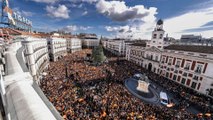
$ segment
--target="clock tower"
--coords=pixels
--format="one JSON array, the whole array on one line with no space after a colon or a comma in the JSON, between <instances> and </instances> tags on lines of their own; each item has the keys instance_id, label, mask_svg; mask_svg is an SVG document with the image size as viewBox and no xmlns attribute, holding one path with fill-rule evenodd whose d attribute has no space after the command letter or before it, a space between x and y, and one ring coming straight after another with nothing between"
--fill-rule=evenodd
<instances>
[{"instance_id":1,"label":"clock tower","mask_svg":"<svg viewBox=\"0 0 213 120\"><path fill-rule=\"evenodd\" d=\"M163 22L160 18L160 20L158 20L155 28L153 32L152 31L152 35L151 42L150 40L147 44L147 48L151 47L155 47L162 50L164 46L164 35L165 31L163 29Z\"/></svg>"}]
</instances>

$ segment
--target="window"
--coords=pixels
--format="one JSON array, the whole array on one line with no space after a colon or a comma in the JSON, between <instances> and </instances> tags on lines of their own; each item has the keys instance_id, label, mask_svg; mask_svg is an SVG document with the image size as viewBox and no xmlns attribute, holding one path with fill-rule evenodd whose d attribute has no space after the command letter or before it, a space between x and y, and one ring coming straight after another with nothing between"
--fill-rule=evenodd
<instances>
[{"instance_id":1,"label":"window","mask_svg":"<svg viewBox=\"0 0 213 120\"><path fill-rule=\"evenodd\" d=\"M153 55L151 55L150 59L153 60Z\"/></svg>"},{"instance_id":2,"label":"window","mask_svg":"<svg viewBox=\"0 0 213 120\"><path fill-rule=\"evenodd\" d=\"M178 75L174 75L173 78L174 82L176 80L177 76Z\"/></svg>"},{"instance_id":3,"label":"window","mask_svg":"<svg viewBox=\"0 0 213 120\"><path fill-rule=\"evenodd\" d=\"M195 72L200 73L201 73L202 69L203 66L201 65L197 65L197 67L195 71Z\"/></svg>"},{"instance_id":4,"label":"window","mask_svg":"<svg viewBox=\"0 0 213 120\"><path fill-rule=\"evenodd\" d=\"M198 81L198 76L195 75L193 78L193 79Z\"/></svg>"},{"instance_id":5,"label":"window","mask_svg":"<svg viewBox=\"0 0 213 120\"><path fill-rule=\"evenodd\" d=\"M185 70L189 70L190 66L190 63L186 63L186 64L184 68Z\"/></svg>"},{"instance_id":6,"label":"window","mask_svg":"<svg viewBox=\"0 0 213 120\"><path fill-rule=\"evenodd\" d=\"M187 73L184 72L183 76L187 77Z\"/></svg>"},{"instance_id":7,"label":"window","mask_svg":"<svg viewBox=\"0 0 213 120\"><path fill-rule=\"evenodd\" d=\"M163 38L163 34L160 34L160 37L158 38L162 39Z\"/></svg>"},{"instance_id":8,"label":"window","mask_svg":"<svg viewBox=\"0 0 213 120\"><path fill-rule=\"evenodd\" d=\"M166 76L167 77L169 77L169 73L167 71Z\"/></svg>"},{"instance_id":9,"label":"window","mask_svg":"<svg viewBox=\"0 0 213 120\"><path fill-rule=\"evenodd\" d=\"M163 64L165 62L165 58L163 58L162 61Z\"/></svg>"},{"instance_id":10,"label":"window","mask_svg":"<svg viewBox=\"0 0 213 120\"><path fill-rule=\"evenodd\" d=\"M195 89L197 84L196 82L192 82L191 88Z\"/></svg>"},{"instance_id":11,"label":"window","mask_svg":"<svg viewBox=\"0 0 213 120\"><path fill-rule=\"evenodd\" d=\"M155 43L155 41L152 42Z\"/></svg>"},{"instance_id":12,"label":"window","mask_svg":"<svg viewBox=\"0 0 213 120\"><path fill-rule=\"evenodd\" d=\"M157 57L156 55L155 60L158 61L158 56Z\"/></svg>"},{"instance_id":13,"label":"window","mask_svg":"<svg viewBox=\"0 0 213 120\"><path fill-rule=\"evenodd\" d=\"M169 59L168 65L171 65L172 63L172 59Z\"/></svg>"},{"instance_id":14,"label":"window","mask_svg":"<svg viewBox=\"0 0 213 120\"><path fill-rule=\"evenodd\" d=\"M182 79L181 83L184 84L185 84L186 80L187 79L183 78Z\"/></svg>"},{"instance_id":15,"label":"window","mask_svg":"<svg viewBox=\"0 0 213 120\"><path fill-rule=\"evenodd\" d=\"M153 34L153 38L156 39L157 38L157 34Z\"/></svg>"},{"instance_id":16,"label":"window","mask_svg":"<svg viewBox=\"0 0 213 120\"><path fill-rule=\"evenodd\" d=\"M179 67L180 67L180 61L177 61L176 65L174 66Z\"/></svg>"}]
</instances>

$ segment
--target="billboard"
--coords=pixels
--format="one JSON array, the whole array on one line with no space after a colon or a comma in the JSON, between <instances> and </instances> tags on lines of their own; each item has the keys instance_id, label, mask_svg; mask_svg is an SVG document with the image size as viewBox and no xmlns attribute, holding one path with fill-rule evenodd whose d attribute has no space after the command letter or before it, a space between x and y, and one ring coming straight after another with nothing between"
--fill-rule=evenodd
<instances>
[{"instance_id":1,"label":"billboard","mask_svg":"<svg viewBox=\"0 0 213 120\"><path fill-rule=\"evenodd\" d=\"M9 1L7 0L2 0L2 12L3 10L2 19L3 17L2 22L4 24L6 24L14 28L15 28L23 30L31 31L32 27L32 21L31 21L28 19L22 16L16 12L15 12L10 8L9 7Z\"/></svg>"},{"instance_id":2,"label":"billboard","mask_svg":"<svg viewBox=\"0 0 213 120\"><path fill-rule=\"evenodd\" d=\"M13 12L13 18L14 18L16 22L20 22L30 26L32 26L32 21L28 20L27 18L23 17L19 14L18 14L15 12Z\"/></svg>"},{"instance_id":3,"label":"billboard","mask_svg":"<svg viewBox=\"0 0 213 120\"><path fill-rule=\"evenodd\" d=\"M3 0L2 3L2 8L3 10L6 14L7 15L9 24L15 25L15 22L12 16L13 11L11 11L13 10L9 8L9 4L8 0Z\"/></svg>"}]
</instances>

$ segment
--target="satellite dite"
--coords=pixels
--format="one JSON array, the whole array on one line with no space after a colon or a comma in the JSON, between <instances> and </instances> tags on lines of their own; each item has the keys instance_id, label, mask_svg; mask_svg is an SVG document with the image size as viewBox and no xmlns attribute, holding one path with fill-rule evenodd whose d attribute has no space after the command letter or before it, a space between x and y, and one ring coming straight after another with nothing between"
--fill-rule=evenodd
<instances>
[{"instance_id":1,"label":"satellite dite","mask_svg":"<svg viewBox=\"0 0 213 120\"><path fill-rule=\"evenodd\" d=\"M1 24L8 25L8 27L16 29L25 31L29 31L30 32L32 28L32 21L29 20L23 17L19 14L13 11L9 6L9 0L2 0L2 7L1 20Z\"/></svg>"}]
</instances>

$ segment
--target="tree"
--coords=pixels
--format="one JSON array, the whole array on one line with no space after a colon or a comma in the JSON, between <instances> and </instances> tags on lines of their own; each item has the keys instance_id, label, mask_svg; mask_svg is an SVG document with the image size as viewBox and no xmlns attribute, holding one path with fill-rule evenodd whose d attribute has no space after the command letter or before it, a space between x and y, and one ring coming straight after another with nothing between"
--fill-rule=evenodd
<instances>
[{"instance_id":1,"label":"tree","mask_svg":"<svg viewBox=\"0 0 213 120\"><path fill-rule=\"evenodd\" d=\"M99 46L93 49L92 52L92 59L94 64L99 64L103 63L106 59L106 56L104 54L103 49L101 45L99 45Z\"/></svg>"}]
</instances>

